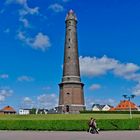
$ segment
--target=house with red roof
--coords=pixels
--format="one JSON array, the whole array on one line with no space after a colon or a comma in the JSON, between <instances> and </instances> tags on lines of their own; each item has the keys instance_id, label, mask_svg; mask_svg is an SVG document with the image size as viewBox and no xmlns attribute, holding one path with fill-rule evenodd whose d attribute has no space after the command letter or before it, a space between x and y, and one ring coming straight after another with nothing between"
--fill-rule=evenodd
<instances>
[{"instance_id":1,"label":"house with red roof","mask_svg":"<svg viewBox=\"0 0 140 140\"><path fill-rule=\"evenodd\" d=\"M16 114L16 112L14 108L10 106L5 106L4 108L0 110L0 114Z\"/></svg>"},{"instance_id":2,"label":"house with red roof","mask_svg":"<svg viewBox=\"0 0 140 140\"><path fill-rule=\"evenodd\" d=\"M124 101L120 101L120 102L115 108L111 108L110 111L129 111L131 106L131 110L134 111L138 111L138 106L134 103L128 100L122 100Z\"/></svg>"}]
</instances>

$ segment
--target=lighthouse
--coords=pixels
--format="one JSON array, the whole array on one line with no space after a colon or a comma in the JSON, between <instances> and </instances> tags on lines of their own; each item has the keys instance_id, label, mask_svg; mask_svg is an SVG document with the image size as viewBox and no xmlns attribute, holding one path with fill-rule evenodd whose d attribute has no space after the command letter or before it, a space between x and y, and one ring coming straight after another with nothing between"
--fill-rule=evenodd
<instances>
[{"instance_id":1,"label":"lighthouse","mask_svg":"<svg viewBox=\"0 0 140 140\"><path fill-rule=\"evenodd\" d=\"M59 113L80 113L78 112L85 109L84 96L84 91L83 89L84 85L81 81L80 75L79 56L78 51L78 47L77 28L77 18L73 10L70 10L67 15L65 21L66 26L65 37L64 54L63 73L61 82L59 85L59 102L58 109Z\"/></svg>"}]
</instances>

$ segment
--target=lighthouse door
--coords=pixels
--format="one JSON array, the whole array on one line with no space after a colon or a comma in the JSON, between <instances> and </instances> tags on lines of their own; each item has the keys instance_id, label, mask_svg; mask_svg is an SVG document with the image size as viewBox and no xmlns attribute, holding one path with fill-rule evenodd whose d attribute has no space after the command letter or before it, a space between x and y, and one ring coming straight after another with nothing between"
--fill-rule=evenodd
<instances>
[{"instance_id":1,"label":"lighthouse door","mask_svg":"<svg viewBox=\"0 0 140 140\"><path fill-rule=\"evenodd\" d=\"M66 105L66 112L69 112L69 107L70 106Z\"/></svg>"}]
</instances>

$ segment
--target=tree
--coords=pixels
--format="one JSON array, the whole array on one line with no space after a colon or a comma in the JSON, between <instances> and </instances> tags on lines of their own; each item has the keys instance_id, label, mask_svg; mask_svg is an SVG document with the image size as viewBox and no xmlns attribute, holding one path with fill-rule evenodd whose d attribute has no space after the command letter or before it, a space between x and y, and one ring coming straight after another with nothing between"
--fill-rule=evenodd
<instances>
[{"instance_id":1,"label":"tree","mask_svg":"<svg viewBox=\"0 0 140 140\"><path fill-rule=\"evenodd\" d=\"M30 114L36 114L36 108L32 108L30 111Z\"/></svg>"}]
</instances>

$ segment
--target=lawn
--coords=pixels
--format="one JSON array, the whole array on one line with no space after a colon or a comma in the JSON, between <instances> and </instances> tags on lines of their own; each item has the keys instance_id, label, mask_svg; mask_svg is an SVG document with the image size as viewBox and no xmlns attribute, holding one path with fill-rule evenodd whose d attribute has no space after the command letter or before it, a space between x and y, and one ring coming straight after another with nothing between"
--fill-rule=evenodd
<instances>
[{"instance_id":1,"label":"lawn","mask_svg":"<svg viewBox=\"0 0 140 140\"><path fill-rule=\"evenodd\" d=\"M98 119L129 119L129 114L49 114L45 115L0 115L0 120L88 120L92 117ZM140 114L133 114L133 118L139 118L140 120Z\"/></svg>"},{"instance_id":2,"label":"lawn","mask_svg":"<svg viewBox=\"0 0 140 140\"><path fill-rule=\"evenodd\" d=\"M97 119L97 123L99 128L102 130L139 130L140 128L140 114L135 114L133 115L133 119L130 120L129 118L129 114L99 114L93 113L95 114L57 114L37 115L0 115L0 130L38 130L57 131L86 131L88 128L88 120L92 117Z\"/></svg>"}]
</instances>

